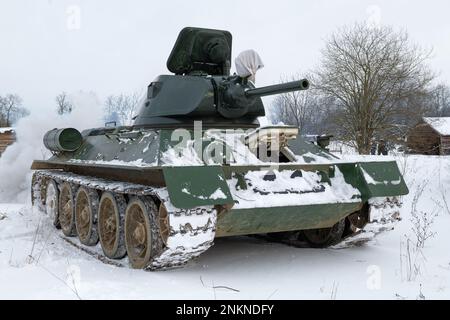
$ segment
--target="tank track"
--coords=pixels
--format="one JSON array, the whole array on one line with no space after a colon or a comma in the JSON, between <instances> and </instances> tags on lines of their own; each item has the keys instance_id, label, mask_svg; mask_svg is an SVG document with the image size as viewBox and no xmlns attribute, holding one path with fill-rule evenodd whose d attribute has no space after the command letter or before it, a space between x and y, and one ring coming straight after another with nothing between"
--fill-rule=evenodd
<instances>
[{"instance_id":1,"label":"tank track","mask_svg":"<svg viewBox=\"0 0 450 320\"><path fill-rule=\"evenodd\" d=\"M165 206L168 212L170 232L167 241L163 242L162 238L157 239L156 247L161 248L156 256L154 256L144 270L161 270L179 267L184 265L197 257L210 248L213 244L215 236L217 217L217 211L212 207L201 207L193 209L181 209L174 207L170 201L168 193L165 188L155 188L147 186L123 182L114 181L92 177L78 175L72 173L54 170L36 171L33 176L32 198L33 203L38 205L39 209L43 210L43 203L41 197L41 181L48 179L53 179L59 184L63 182L68 182L77 187L81 186L103 192L108 191L129 196L151 197L159 199ZM105 255L100 260L108 259ZM79 247L85 247L80 242Z\"/></svg>"},{"instance_id":2,"label":"tank track","mask_svg":"<svg viewBox=\"0 0 450 320\"><path fill-rule=\"evenodd\" d=\"M303 249L309 249L313 247L305 241L296 236L294 236L300 232L293 232L292 237L278 238L274 237L270 235L254 235L255 238L269 243L273 243L282 244L291 247ZM360 230L353 233L347 235L342 238L339 243L328 247L331 248L337 248L341 246L346 248L355 246L359 246L373 239L374 237L372 233L368 234L367 237L364 237L366 231Z\"/></svg>"},{"instance_id":3,"label":"tank track","mask_svg":"<svg viewBox=\"0 0 450 320\"><path fill-rule=\"evenodd\" d=\"M339 242L328 247L330 249L339 250L354 247L360 247L373 240L380 234L394 230L396 223L401 220L400 213L399 211L402 205L402 203L398 197L389 197L385 198L380 198L369 203L369 210L385 211L381 217L377 217L368 222L362 229L354 229L348 228ZM258 235L252 236L258 239L270 243L276 243L298 248L311 248L311 245L304 241L300 235L301 231L287 232L286 235L278 237L272 234Z\"/></svg>"}]
</instances>

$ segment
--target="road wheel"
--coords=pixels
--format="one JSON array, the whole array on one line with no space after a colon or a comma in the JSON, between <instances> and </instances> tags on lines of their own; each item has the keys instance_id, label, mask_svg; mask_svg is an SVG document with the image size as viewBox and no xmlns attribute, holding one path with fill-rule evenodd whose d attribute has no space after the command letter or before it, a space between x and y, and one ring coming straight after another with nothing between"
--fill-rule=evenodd
<instances>
[{"instance_id":1,"label":"road wheel","mask_svg":"<svg viewBox=\"0 0 450 320\"><path fill-rule=\"evenodd\" d=\"M115 194L108 192L104 192L100 200L98 212L98 229L99 239L104 253L108 258L115 259L122 259L126 254L126 248L124 242L124 219L126 207L126 201L123 195Z\"/></svg>"},{"instance_id":2,"label":"road wheel","mask_svg":"<svg viewBox=\"0 0 450 320\"><path fill-rule=\"evenodd\" d=\"M318 248L324 248L335 245L341 241L344 232L345 226L345 218L330 228L320 229L306 230L302 231L302 235L304 239L311 247Z\"/></svg>"},{"instance_id":3,"label":"road wheel","mask_svg":"<svg viewBox=\"0 0 450 320\"><path fill-rule=\"evenodd\" d=\"M59 206L58 204L59 212L59 221L64 235L69 236L76 236L75 219L75 214L74 197L72 188L69 183L66 182L62 184L59 194Z\"/></svg>"},{"instance_id":4,"label":"road wheel","mask_svg":"<svg viewBox=\"0 0 450 320\"><path fill-rule=\"evenodd\" d=\"M136 269L144 269L158 250L158 240L160 236L159 227L156 225L158 209L155 203L149 198L136 197L131 200L126 210L125 225L125 241L128 255L131 266Z\"/></svg>"},{"instance_id":5,"label":"road wheel","mask_svg":"<svg viewBox=\"0 0 450 320\"><path fill-rule=\"evenodd\" d=\"M76 229L80 242L85 245L89 246L93 246L97 244L99 239L97 229L97 213L98 209L99 201L98 195L96 191L81 187L78 191L75 199L75 219Z\"/></svg>"},{"instance_id":6,"label":"road wheel","mask_svg":"<svg viewBox=\"0 0 450 320\"><path fill-rule=\"evenodd\" d=\"M57 185L55 181L50 178L46 183L45 193L44 208L46 213L51 220L53 224L56 228L61 228L59 218L59 191Z\"/></svg>"}]
</instances>

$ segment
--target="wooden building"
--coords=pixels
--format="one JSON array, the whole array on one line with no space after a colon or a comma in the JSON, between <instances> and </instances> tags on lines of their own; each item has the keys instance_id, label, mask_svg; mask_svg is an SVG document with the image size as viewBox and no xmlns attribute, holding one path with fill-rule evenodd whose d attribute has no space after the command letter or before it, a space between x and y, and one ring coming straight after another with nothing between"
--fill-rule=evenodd
<instances>
[{"instance_id":1,"label":"wooden building","mask_svg":"<svg viewBox=\"0 0 450 320\"><path fill-rule=\"evenodd\" d=\"M13 128L4 128L0 127L0 157L7 147L15 142L15 132Z\"/></svg>"},{"instance_id":2,"label":"wooden building","mask_svg":"<svg viewBox=\"0 0 450 320\"><path fill-rule=\"evenodd\" d=\"M450 117L441 117L437 118L423 118L409 133L407 139L407 144L408 152L413 154L436 155L450 155Z\"/></svg>"}]
</instances>

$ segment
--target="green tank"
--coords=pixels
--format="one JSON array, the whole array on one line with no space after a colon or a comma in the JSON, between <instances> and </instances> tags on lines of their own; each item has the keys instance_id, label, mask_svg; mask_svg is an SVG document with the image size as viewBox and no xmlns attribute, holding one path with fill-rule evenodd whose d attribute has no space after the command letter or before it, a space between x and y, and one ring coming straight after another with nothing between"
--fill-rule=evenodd
<instances>
[{"instance_id":1,"label":"green tank","mask_svg":"<svg viewBox=\"0 0 450 320\"><path fill-rule=\"evenodd\" d=\"M260 127L257 118L265 115L262 96L309 89L308 79L256 89L249 76L230 75L232 36L227 31L192 28L185 28L181 31L166 65L173 74L160 76L149 85L147 95L133 126L96 128L79 132L73 128L55 129L45 135L44 144L54 154L49 160L33 162L32 201L51 218L56 228L60 228L63 236L85 251L91 249L106 262L127 257L131 267L152 270L181 266L211 248L215 238L244 235L269 235L271 239L292 239L304 242L313 247L325 247L333 245L364 228L370 217L370 199L404 195L409 192L395 162L347 162L339 159L326 150L329 137L320 137L314 142L299 135L298 128L284 126Z\"/></svg>"}]
</instances>

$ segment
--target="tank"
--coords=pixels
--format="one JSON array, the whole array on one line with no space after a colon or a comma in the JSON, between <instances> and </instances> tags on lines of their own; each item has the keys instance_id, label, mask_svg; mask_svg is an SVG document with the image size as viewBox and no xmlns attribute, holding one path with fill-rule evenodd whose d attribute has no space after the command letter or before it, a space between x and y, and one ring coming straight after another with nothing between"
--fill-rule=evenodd
<instances>
[{"instance_id":1,"label":"tank","mask_svg":"<svg viewBox=\"0 0 450 320\"><path fill-rule=\"evenodd\" d=\"M370 219L371 199L404 195L409 193L396 162L345 162L327 151L329 137L318 137L314 140L300 136L298 128L286 126L260 127L258 119L266 114L261 97L293 91L307 90L310 84L306 79L257 89L248 76L230 75L232 36L226 31L185 27L180 33L168 60L167 67L172 74L158 76L148 87L147 96L132 126L96 128L79 132L72 128L53 130L46 134L44 144L54 155L46 161L33 161L32 200L51 220L62 236L82 250L92 252L106 262L121 261L137 269L156 270L181 266L200 255L212 246L216 238L247 235L263 235L271 239L302 241L312 247L326 247L334 245L363 229Z\"/></svg>"}]
</instances>

